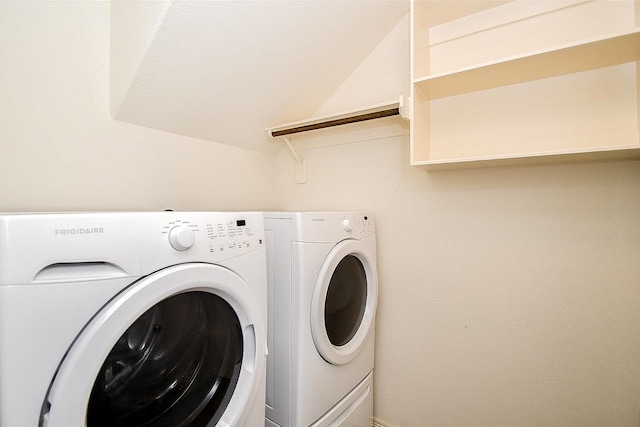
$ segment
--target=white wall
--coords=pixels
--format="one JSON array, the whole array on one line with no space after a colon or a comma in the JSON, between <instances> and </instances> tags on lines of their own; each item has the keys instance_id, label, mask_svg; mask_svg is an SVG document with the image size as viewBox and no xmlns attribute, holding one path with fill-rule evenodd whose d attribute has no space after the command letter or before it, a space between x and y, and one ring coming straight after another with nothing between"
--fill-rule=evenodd
<instances>
[{"instance_id":1,"label":"white wall","mask_svg":"<svg viewBox=\"0 0 640 427\"><path fill-rule=\"evenodd\" d=\"M430 173L409 166L408 135L309 150L309 183L295 184L294 160L283 150L277 158L279 208L294 210L356 209L371 212L376 216L380 284L374 395L376 417L390 424L407 426L462 425L504 426L557 425L569 426L636 425L640 424L640 162L630 162L487 169ZM377 103L408 91L408 24L405 19L326 104L321 113Z\"/></svg>"},{"instance_id":2,"label":"white wall","mask_svg":"<svg viewBox=\"0 0 640 427\"><path fill-rule=\"evenodd\" d=\"M640 404L640 170L638 162L477 170L429 174L408 166L408 137L403 136L309 150L309 183L295 185L294 162L284 149L274 160L264 155L112 121L109 116L109 2L0 2L0 211L208 209L353 209L374 212L378 226L380 297L377 331L375 403L377 417L397 425L639 425ZM354 74L323 108L333 112L388 100L408 91L408 31L406 19Z\"/></svg>"},{"instance_id":3,"label":"white wall","mask_svg":"<svg viewBox=\"0 0 640 427\"><path fill-rule=\"evenodd\" d=\"M112 120L109 114L109 36L110 2L30 2L0 2L0 165L0 211L147 210L242 210L273 209L273 159L269 156L197 139L179 136Z\"/></svg>"}]
</instances>

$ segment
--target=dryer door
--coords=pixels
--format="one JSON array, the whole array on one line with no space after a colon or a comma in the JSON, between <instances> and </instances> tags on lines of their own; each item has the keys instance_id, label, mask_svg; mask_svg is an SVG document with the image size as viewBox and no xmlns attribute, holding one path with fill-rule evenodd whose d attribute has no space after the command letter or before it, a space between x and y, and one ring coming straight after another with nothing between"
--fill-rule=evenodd
<instances>
[{"instance_id":1,"label":"dryer door","mask_svg":"<svg viewBox=\"0 0 640 427\"><path fill-rule=\"evenodd\" d=\"M132 284L103 307L78 336L60 365L42 409L40 426L194 426L241 425L262 382L266 347L265 327L260 307L248 284L236 274L220 266L193 263L171 267L152 274Z\"/></svg>"},{"instance_id":2,"label":"dryer door","mask_svg":"<svg viewBox=\"0 0 640 427\"><path fill-rule=\"evenodd\" d=\"M336 245L325 259L316 282L312 299L311 316L312 335L316 348L324 359L333 364L346 364L357 355L374 324L377 301L378 285L374 252L360 240L345 240Z\"/></svg>"}]
</instances>

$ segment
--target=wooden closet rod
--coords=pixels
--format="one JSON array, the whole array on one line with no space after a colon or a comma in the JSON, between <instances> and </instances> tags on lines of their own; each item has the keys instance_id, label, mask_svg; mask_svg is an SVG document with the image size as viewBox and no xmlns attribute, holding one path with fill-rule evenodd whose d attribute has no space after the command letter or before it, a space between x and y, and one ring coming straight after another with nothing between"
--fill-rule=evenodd
<instances>
[{"instance_id":1,"label":"wooden closet rod","mask_svg":"<svg viewBox=\"0 0 640 427\"><path fill-rule=\"evenodd\" d=\"M400 111L399 107L368 113L337 119L306 125L280 130L271 131L271 137L278 137L303 132L326 128L365 121L375 119L393 116L400 115Z\"/></svg>"}]
</instances>

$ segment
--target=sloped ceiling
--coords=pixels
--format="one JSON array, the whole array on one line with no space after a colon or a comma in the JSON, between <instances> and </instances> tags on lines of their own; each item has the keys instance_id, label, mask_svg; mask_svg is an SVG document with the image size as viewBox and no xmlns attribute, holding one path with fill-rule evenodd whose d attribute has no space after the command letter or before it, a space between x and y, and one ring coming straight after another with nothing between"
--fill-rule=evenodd
<instances>
[{"instance_id":1,"label":"sloped ceiling","mask_svg":"<svg viewBox=\"0 0 640 427\"><path fill-rule=\"evenodd\" d=\"M120 1L111 2L111 113L114 119L174 133L263 152L274 152L281 145L269 142L264 131L266 127L310 117L408 12L409 4L404 0L226 1Z\"/></svg>"}]
</instances>

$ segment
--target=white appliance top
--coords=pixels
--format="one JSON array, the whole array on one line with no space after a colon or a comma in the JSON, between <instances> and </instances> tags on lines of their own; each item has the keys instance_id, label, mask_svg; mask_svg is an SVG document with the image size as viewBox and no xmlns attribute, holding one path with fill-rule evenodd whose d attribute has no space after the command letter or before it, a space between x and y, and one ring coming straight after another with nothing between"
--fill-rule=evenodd
<instances>
[{"instance_id":1,"label":"white appliance top","mask_svg":"<svg viewBox=\"0 0 640 427\"><path fill-rule=\"evenodd\" d=\"M123 212L16 214L0 214L0 285L30 284L80 280L97 280L117 277L140 276L171 265L187 262L218 263L264 247L263 213L251 212L232 213L222 212L171 212Z\"/></svg>"},{"instance_id":2,"label":"white appliance top","mask_svg":"<svg viewBox=\"0 0 640 427\"><path fill-rule=\"evenodd\" d=\"M292 221L292 225L293 241L303 242L334 243L349 238L362 239L375 234L375 221L371 214L356 212L268 212L264 214L266 220L288 219Z\"/></svg>"}]
</instances>

